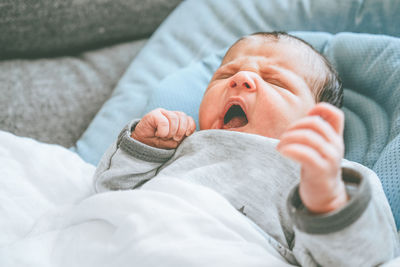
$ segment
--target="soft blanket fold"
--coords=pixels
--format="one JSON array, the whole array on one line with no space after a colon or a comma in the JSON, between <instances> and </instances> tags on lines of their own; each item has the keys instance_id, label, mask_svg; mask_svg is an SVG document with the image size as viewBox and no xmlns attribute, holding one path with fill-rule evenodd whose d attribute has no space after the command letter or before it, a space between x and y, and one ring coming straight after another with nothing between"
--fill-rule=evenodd
<instances>
[{"instance_id":1,"label":"soft blanket fold","mask_svg":"<svg viewBox=\"0 0 400 267\"><path fill-rule=\"evenodd\" d=\"M110 192L94 195L74 205L65 206L46 214L40 219L27 236L17 242L0 249L1 266L133 266L213 266L289 266L252 225L224 199L210 189L171 178L166 178L149 182L143 190Z\"/></svg>"},{"instance_id":2,"label":"soft blanket fold","mask_svg":"<svg viewBox=\"0 0 400 267\"><path fill-rule=\"evenodd\" d=\"M217 193L202 186L168 178L148 183L142 190L109 192L100 194L94 194L92 179L95 167L86 163L74 153L60 146L46 144L0 131L0 267L35 266L45 267L80 266L233 266L288 266L271 246L266 238L240 213Z\"/></svg>"}]
</instances>

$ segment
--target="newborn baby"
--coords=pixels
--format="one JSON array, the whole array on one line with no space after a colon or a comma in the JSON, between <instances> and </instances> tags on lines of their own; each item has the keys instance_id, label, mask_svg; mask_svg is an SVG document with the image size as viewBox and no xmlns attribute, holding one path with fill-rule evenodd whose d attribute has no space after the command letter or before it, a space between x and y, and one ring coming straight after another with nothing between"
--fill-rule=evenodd
<instances>
[{"instance_id":1,"label":"newborn baby","mask_svg":"<svg viewBox=\"0 0 400 267\"><path fill-rule=\"evenodd\" d=\"M96 171L95 178L97 191L138 188L150 179L166 176L182 179L210 187L222 195L234 206L265 231L275 242L277 251L289 262L304 265L314 264L326 266L350 265L355 266L379 264L395 256L398 249L398 242L393 218L381 188L369 186L379 182L375 174L361 165L343 160L344 149L343 140L344 114L339 108L342 102L342 89L336 73L327 60L304 41L285 33L274 32L270 33L258 33L242 38L232 45L209 83L200 106L199 117L200 131L195 133L196 126L193 119L181 112L158 109L152 111L139 120L135 120L123 130L115 144L106 152Z\"/></svg>"},{"instance_id":2,"label":"newborn baby","mask_svg":"<svg viewBox=\"0 0 400 267\"><path fill-rule=\"evenodd\" d=\"M335 73L325 59L302 41L284 34L256 34L240 40L230 48L208 86L202 101L199 114L200 130L221 129L256 134L281 140L278 149L281 153L302 163L302 178L300 184L300 195L305 206L313 212L326 212L331 211L345 204L348 199L341 179L340 164L344 152L342 135L344 124L343 111L325 103L316 105L324 100L340 107L342 96L342 90ZM156 110L146 115L136 127L131 137L146 144L161 148L175 148L187 136L194 132L195 127L193 119L181 113L162 110Z\"/></svg>"}]
</instances>

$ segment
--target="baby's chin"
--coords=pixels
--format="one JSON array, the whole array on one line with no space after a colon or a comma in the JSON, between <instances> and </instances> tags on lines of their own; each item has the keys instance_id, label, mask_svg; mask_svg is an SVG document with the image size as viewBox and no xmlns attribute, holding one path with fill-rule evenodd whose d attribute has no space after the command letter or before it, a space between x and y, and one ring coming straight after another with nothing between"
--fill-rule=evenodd
<instances>
[{"instance_id":1,"label":"baby's chin","mask_svg":"<svg viewBox=\"0 0 400 267\"><path fill-rule=\"evenodd\" d=\"M219 130L232 131L245 133L252 134L260 135L265 137L279 139L273 136L275 135L268 133L264 130L251 127L251 125L247 124L242 126L236 127L230 127L227 125L222 124L224 123L215 123L207 127L205 127L200 124L200 130Z\"/></svg>"},{"instance_id":2,"label":"baby's chin","mask_svg":"<svg viewBox=\"0 0 400 267\"><path fill-rule=\"evenodd\" d=\"M253 132L248 129L246 128L248 127L243 126L243 127L227 128L222 128L222 130L233 131L247 133L251 133Z\"/></svg>"}]
</instances>

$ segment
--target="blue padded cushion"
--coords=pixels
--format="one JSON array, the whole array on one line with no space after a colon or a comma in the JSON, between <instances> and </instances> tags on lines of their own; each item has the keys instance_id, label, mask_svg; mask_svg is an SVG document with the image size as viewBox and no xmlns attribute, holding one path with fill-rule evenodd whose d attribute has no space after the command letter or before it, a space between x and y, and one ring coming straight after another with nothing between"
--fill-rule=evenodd
<instances>
[{"instance_id":1,"label":"blue padded cushion","mask_svg":"<svg viewBox=\"0 0 400 267\"><path fill-rule=\"evenodd\" d=\"M196 65L202 59L225 49L241 36L258 31L284 30L319 31L334 33L346 31L384 34L396 36L400 36L400 15L400 1L394 0L379 1L371 0L324 0L318 1L266 0L186 0L176 9L153 35L145 47L132 63L118 84L111 97L103 106L79 141L73 149L86 161L96 164L106 149L117 136L120 130L129 120L143 116L150 108L161 106L183 110L197 118L197 107L204 89L213 70L218 64L218 58L212 57ZM399 176L398 155L399 107L391 112L389 103L381 104L386 101L395 103L399 96L398 87L387 87L397 82L396 67L396 53L388 50L399 51L397 39L383 36L377 37L370 35L349 38L357 41L353 43L349 41L341 42L348 34L333 37L328 34L318 33L312 34L302 33L301 36L334 60L347 88L345 96L345 112L351 124L346 124L346 138L353 135L358 137L358 143L346 141L347 148L346 157L362 163L374 169L380 175L399 227L399 186L397 181ZM361 89L375 85L374 95L360 94ZM358 38L371 42L368 49L361 50ZM349 56L356 51L359 55L358 60ZM340 47L349 54L339 54ZM385 64L378 63L388 59L390 55L390 61ZM379 140L379 136L388 137ZM174 99L166 97L175 95ZM338 49L328 49L332 46ZM192 66L196 73L192 73ZM366 73L371 75L360 76Z\"/></svg>"}]
</instances>

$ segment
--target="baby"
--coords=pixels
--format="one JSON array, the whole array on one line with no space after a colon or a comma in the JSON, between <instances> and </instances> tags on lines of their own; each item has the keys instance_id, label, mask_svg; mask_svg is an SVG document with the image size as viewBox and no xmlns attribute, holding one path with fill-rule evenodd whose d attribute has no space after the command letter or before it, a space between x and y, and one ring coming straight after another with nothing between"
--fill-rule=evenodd
<instances>
[{"instance_id":1,"label":"baby","mask_svg":"<svg viewBox=\"0 0 400 267\"><path fill-rule=\"evenodd\" d=\"M242 38L230 47L206 89L199 111L200 131L195 133L196 126L193 119L182 112L156 109L129 124L121 133L117 141L104 155L95 173L97 191L138 188L151 178L169 176L208 186L221 194L235 207L264 230L275 242L277 251L291 263L303 265L342 266L370 266L379 264L395 256L398 252L398 242L392 214L380 187L369 185L378 182L376 175L367 168L355 163L343 160L344 150L343 138L344 114L340 109L343 91L336 73L327 60L309 45L300 39L282 32L252 34Z\"/></svg>"}]
</instances>

